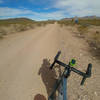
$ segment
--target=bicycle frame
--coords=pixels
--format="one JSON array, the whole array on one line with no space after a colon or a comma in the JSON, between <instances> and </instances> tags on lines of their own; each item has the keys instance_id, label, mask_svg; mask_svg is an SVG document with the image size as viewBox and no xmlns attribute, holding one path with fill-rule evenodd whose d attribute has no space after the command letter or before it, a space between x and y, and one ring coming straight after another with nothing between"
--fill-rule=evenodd
<instances>
[{"instance_id":1,"label":"bicycle frame","mask_svg":"<svg viewBox=\"0 0 100 100\"><path fill-rule=\"evenodd\" d=\"M56 100L67 100L67 78L63 77L62 80L62 81L59 88L58 95L58 99Z\"/></svg>"},{"instance_id":2,"label":"bicycle frame","mask_svg":"<svg viewBox=\"0 0 100 100\"><path fill-rule=\"evenodd\" d=\"M72 71L82 76L83 78L81 82L81 85L83 85L86 79L87 78L91 77L91 74L92 64L88 64L88 67L86 73L83 72L74 68L75 67L71 67L70 62L68 65L58 60L59 56L61 53L61 51L59 51L55 57L54 61L50 67L51 70L55 64L56 63L64 67L65 68L63 73L60 78L59 78L54 86L53 92L51 94L48 99L49 100L55 100L54 94L55 95L56 91L58 88L59 86L60 88L59 87L58 98L57 100L67 100L67 79L70 75L71 71Z\"/></svg>"},{"instance_id":3,"label":"bicycle frame","mask_svg":"<svg viewBox=\"0 0 100 100\"><path fill-rule=\"evenodd\" d=\"M53 91L49 97L49 99L47 100L55 100L54 97L55 94L57 89L58 89L59 86L59 91L58 94L59 92L58 96L58 100L67 100L66 93L67 95L67 90L66 92L67 88L66 89L67 82L67 78L64 77L64 73L66 72L63 72L62 76L59 78L54 86L54 87Z\"/></svg>"}]
</instances>

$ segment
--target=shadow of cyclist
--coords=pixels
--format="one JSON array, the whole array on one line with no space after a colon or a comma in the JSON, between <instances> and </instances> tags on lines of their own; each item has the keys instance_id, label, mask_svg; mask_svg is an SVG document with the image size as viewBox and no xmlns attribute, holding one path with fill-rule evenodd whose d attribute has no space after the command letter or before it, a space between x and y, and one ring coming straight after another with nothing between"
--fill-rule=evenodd
<instances>
[{"instance_id":1,"label":"shadow of cyclist","mask_svg":"<svg viewBox=\"0 0 100 100\"><path fill-rule=\"evenodd\" d=\"M43 63L40 69L39 70L38 74L41 75L42 80L46 88L48 96L50 96L51 93L53 89L54 85L56 81L56 77L57 78L56 72L54 68L51 70L49 69L50 65L50 61L47 59L43 59Z\"/></svg>"}]
</instances>

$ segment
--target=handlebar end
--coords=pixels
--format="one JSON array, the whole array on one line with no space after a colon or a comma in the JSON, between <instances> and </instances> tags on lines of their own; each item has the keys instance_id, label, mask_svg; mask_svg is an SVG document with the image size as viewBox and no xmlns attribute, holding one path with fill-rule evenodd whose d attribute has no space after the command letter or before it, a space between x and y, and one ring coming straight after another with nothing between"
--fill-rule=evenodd
<instances>
[{"instance_id":1,"label":"handlebar end","mask_svg":"<svg viewBox=\"0 0 100 100\"><path fill-rule=\"evenodd\" d=\"M61 53L61 51L58 51L58 52L54 59L54 62L51 64L50 69L52 69L59 57Z\"/></svg>"},{"instance_id":2,"label":"handlebar end","mask_svg":"<svg viewBox=\"0 0 100 100\"><path fill-rule=\"evenodd\" d=\"M87 78L91 77L92 64L90 63L89 62L88 67L86 73L83 77L82 82L81 80L81 85L83 85L86 79Z\"/></svg>"}]
</instances>

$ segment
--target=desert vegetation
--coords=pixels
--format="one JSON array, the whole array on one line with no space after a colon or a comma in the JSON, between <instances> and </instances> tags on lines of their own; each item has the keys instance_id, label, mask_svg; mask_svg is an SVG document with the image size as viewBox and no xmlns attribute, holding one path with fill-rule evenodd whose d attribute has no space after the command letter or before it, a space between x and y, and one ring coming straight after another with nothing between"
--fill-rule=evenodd
<instances>
[{"instance_id":1,"label":"desert vegetation","mask_svg":"<svg viewBox=\"0 0 100 100\"><path fill-rule=\"evenodd\" d=\"M6 35L12 33L19 32L27 30L32 29L38 26L39 27L40 26L44 26L48 24L52 24L56 21L51 20L53 21L50 20L46 21L36 21L26 18L16 18L12 19L0 20L0 39L1 39Z\"/></svg>"},{"instance_id":2,"label":"desert vegetation","mask_svg":"<svg viewBox=\"0 0 100 100\"><path fill-rule=\"evenodd\" d=\"M79 25L87 26L91 25L100 26L100 19L86 19L82 18L84 19L80 18L78 24ZM64 19L60 20L59 19L58 24L63 25L75 25L74 18L70 18L72 19L66 19L68 20Z\"/></svg>"},{"instance_id":3,"label":"desert vegetation","mask_svg":"<svg viewBox=\"0 0 100 100\"><path fill-rule=\"evenodd\" d=\"M74 19L69 19L71 20L62 20L58 21L58 25L59 23L61 27L63 26L74 25L75 24L73 20Z\"/></svg>"},{"instance_id":4,"label":"desert vegetation","mask_svg":"<svg viewBox=\"0 0 100 100\"><path fill-rule=\"evenodd\" d=\"M84 37L89 44L91 48L91 51L93 55L100 59L100 26L93 26L95 25L91 26L84 26L80 25L82 26L78 26L78 30L80 35Z\"/></svg>"},{"instance_id":5,"label":"desert vegetation","mask_svg":"<svg viewBox=\"0 0 100 100\"><path fill-rule=\"evenodd\" d=\"M33 27L35 26L37 22L34 21L26 18L14 18L16 19L12 19L0 20L0 38L3 38L3 36L8 34L11 33L19 32L27 30L31 28L35 28Z\"/></svg>"},{"instance_id":6,"label":"desert vegetation","mask_svg":"<svg viewBox=\"0 0 100 100\"><path fill-rule=\"evenodd\" d=\"M58 21L58 25L59 23L61 27L64 26L69 26L76 27L77 28L77 32L75 33L79 33L77 34L76 35L80 34L79 35L81 36L79 37L82 37L88 42L90 47L92 47L90 49L92 53L95 57L100 58L100 19L79 19L78 25L77 23L76 25L73 19L69 19L71 20L62 20Z\"/></svg>"}]
</instances>

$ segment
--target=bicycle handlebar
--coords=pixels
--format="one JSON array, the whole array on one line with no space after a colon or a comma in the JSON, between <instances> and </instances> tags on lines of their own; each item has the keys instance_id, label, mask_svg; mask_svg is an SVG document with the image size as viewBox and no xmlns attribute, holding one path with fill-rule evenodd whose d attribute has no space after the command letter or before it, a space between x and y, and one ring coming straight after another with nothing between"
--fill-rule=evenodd
<instances>
[{"instance_id":1,"label":"bicycle handlebar","mask_svg":"<svg viewBox=\"0 0 100 100\"><path fill-rule=\"evenodd\" d=\"M70 69L70 71L72 71L82 76L83 76L83 78L81 82L81 85L83 85L86 79L87 78L91 77L92 64L90 64L92 63L88 64L88 67L86 73L83 72L74 68L75 67L71 67L71 66L64 63L58 60L59 57L61 53L61 51L59 51L55 57L54 60L55 61L51 64L50 69L52 69L55 64L56 63L57 63L62 66L66 68L66 69Z\"/></svg>"},{"instance_id":2,"label":"bicycle handlebar","mask_svg":"<svg viewBox=\"0 0 100 100\"><path fill-rule=\"evenodd\" d=\"M56 62L56 61L59 57L61 53L61 51L58 51L58 52L54 59L54 62L51 64L50 69L52 69Z\"/></svg>"},{"instance_id":3,"label":"bicycle handlebar","mask_svg":"<svg viewBox=\"0 0 100 100\"><path fill-rule=\"evenodd\" d=\"M81 82L81 85L83 85L86 79L87 78L91 77L92 64L88 64L88 68L87 69L85 77L84 75L82 80Z\"/></svg>"}]
</instances>

